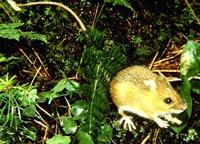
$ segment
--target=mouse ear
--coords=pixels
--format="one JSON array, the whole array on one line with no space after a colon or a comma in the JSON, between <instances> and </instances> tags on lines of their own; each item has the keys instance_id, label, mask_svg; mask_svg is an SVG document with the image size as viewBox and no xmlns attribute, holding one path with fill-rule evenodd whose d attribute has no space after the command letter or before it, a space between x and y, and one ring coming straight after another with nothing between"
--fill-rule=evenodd
<instances>
[{"instance_id":1,"label":"mouse ear","mask_svg":"<svg viewBox=\"0 0 200 144\"><path fill-rule=\"evenodd\" d=\"M170 85L170 84L167 78L166 78L159 70L157 75L161 78L160 79L164 81L162 82L165 82Z\"/></svg>"},{"instance_id":2,"label":"mouse ear","mask_svg":"<svg viewBox=\"0 0 200 144\"><path fill-rule=\"evenodd\" d=\"M150 80L144 80L144 85L150 90L155 90L157 86L156 81L152 79L148 79Z\"/></svg>"}]
</instances>

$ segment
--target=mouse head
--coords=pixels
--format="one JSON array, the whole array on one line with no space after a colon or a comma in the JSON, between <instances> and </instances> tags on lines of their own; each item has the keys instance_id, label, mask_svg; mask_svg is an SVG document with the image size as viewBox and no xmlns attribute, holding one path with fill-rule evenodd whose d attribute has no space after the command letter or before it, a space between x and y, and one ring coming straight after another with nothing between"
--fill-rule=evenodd
<instances>
[{"instance_id":1,"label":"mouse head","mask_svg":"<svg viewBox=\"0 0 200 144\"><path fill-rule=\"evenodd\" d=\"M163 74L159 73L158 75L155 75L155 79L144 80L144 82L145 86L149 89L150 93L149 94L149 100L152 104L156 112L157 112L161 115L165 114L172 113L178 114L182 112L187 108L187 104L173 88L169 82L167 80Z\"/></svg>"}]
</instances>

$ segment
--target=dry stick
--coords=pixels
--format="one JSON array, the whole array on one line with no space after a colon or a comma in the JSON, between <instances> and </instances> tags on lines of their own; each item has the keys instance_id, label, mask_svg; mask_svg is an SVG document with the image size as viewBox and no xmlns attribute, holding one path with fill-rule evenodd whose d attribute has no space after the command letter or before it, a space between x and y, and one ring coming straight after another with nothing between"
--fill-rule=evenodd
<instances>
[{"instance_id":1,"label":"dry stick","mask_svg":"<svg viewBox=\"0 0 200 144\"><path fill-rule=\"evenodd\" d=\"M159 52L157 52L154 57L149 67L149 69L152 69L152 67L157 57Z\"/></svg>"},{"instance_id":2,"label":"dry stick","mask_svg":"<svg viewBox=\"0 0 200 144\"><path fill-rule=\"evenodd\" d=\"M35 105L43 112L47 115L52 118L52 116L45 110L37 104Z\"/></svg>"},{"instance_id":3,"label":"dry stick","mask_svg":"<svg viewBox=\"0 0 200 144\"><path fill-rule=\"evenodd\" d=\"M45 125L39 121L38 121L34 119L35 122L45 128L45 133L43 137L43 141L45 141L47 138L48 128L49 130L48 126Z\"/></svg>"},{"instance_id":4,"label":"dry stick","mask_svg":"<svg viewBox=\"0 0 200 144\"><path fill-rule=\"evenodd\" d=\"M71 116L71 106L69 102L65 96L64 99L65 99L68 106L68 115Z\"/></svg>"},{"instance_id":5,"label":"dry stick","mask_svg":"<svg viewBox=\"0 0 200 144\"><path fill-rule=\"evenodd\" d=\"M169 70L165 69L167 70L163 69L161 70L153 70L153 72L161 72L174 73L179 73L181 71L179 70Z\"/></svg>"},{"instance_id":6,"label":"dry stick","mask_svg":"<svg viewBox=\"0 0 200 144\"><path fill-rule=\"evenodd\" d=\"M47 138L47 134L49 129L49 125L48 124L43 118L37 110L36 111L37 114L43 122L44 124L43 124L40 122L36 120L33 121L38 122L38 124L40 124L45 127L45 133L43 137L44 142ZM47 113L49 112L47 112L37 104L35 105L38 107L49 116L51 115ZM44 125L45 123L47 125ZM52 116L51 117L52 119Z\"/></svg>"},{"instance_id":7,"label":"dry stick","mask_svg":"<svg viewBox=\"0 0 200 144\"><path fill-rule=\"evenodd\" d=\"M110 139L110 140L113 144L117 144L114 140Z\"/></svg>"},{"instance_id":8,"label":"dry stick","mask_svg":"<svg viewBox=\"0 0 200 144\"><path fill-rule=\"evenodd\" d=\"M160 56L161 58L167 50L172 40L170 39L168 42L166 47Z\"/></svg>"},{"instance_id":9,"label":"dry stick","mask_svg":"<svg viewBox=\"0 0 200 144\"><path fill-rule=\"evenodd\" d=\"M92 25L92 27L94 27L96 22L97 15L99 7L99 3L98 1L97 6L95 12L94 19Z\"/></svg>"},{"instance_id":10,"label":"dry stick","mask_svg":"<svg viewBox=\"0 0 200 144\"><path fill-rule=\"evenodd\" d=\"M96 19L98 19L102 12L105 5L105 4L104 2L100 10L99 9L99 13Z\"/></svg>"},{"instance_id":11,"label":"dry stick","mask_svg":"<svg viewBox=\"0 0 200 144\"><path fill-rule=\"evenodd\" d=\"M9 4L13 7L14 10L19 11L22 9L20 7L32 6L37 5L52 5L60 7L64 9L68 12L76 19L83 31L86 31L86 29L83 23L80 18L76 15L74 11L73 11L68 7L64 5L61 3L56 2L52 2L48 1L49 2L44 1L38 2L33 2L22 4L18 4L15 2L11 0L7 0Z\"/></svg>"},{"instance_id":12,"label":"dry stick","mask_svg":"<svg viewBox=\"0 0 200 144\"><path fill-rule=\"evenodd\" d=\"M38 70L34 63L32 62L23 50L24 49L20 48L19 49L21 52L26 58L33 66L35 70ZM42 76L42 75L39 71L40 76Z\"/></svg>"},{"instance_id":13,"label":"dry stick","mask_svg":"<svg viewBox=\"0 0 200 144\"><path fill-rule=\"evenodd\" d=\"M48 72L45 66L44 65L43 61L41 59L34 49L34 48L31 49L35 52L34 53L38 59L40 63L44 69L45 72L50 79L51 77L51 76Z\"/></svg>"},{"instance_id":14,"label":"dry stick","mask_svg":"<svg viewBox=\"0 0 200 144\"><path fill-rule=\"evenodd\" d=\"M162 63L164 61L170 60L175 58L177 56L181 54L182 52L182 50L179 50L177 54L168 58L163 59L155 62L154 64Z\"/></svg>"},{"instance_id":15,"label":"dry stick","mask_svg":"<svg viewBox=\"0 0 200 144\"><path fill-rule=\"evenodd\" d=\"M185 0L186 3L191 12L196 19L199 25L200 25L200 21L194 12L189 3L188 0Z\"/></svg>"},{"instance_id":16,"label":"dry stick","mask_svg":"<svg viewBox=\"0 0 200 144\"><path fill-rule=\"evenodd\" d=\"M37 69L34 64L29 58L23 50L24 49L20 48L19 49L22 53L27 59L34 67L36 69L37 71Z\"/></svg>"},{"instance_id":17,"label":"dry stick","mask_svg":"<svg viewBox=\"0 0 200 144\"><path fill-rule=\"evenodd\" d=\"M157 129L154 131L153 144L156 144L157 138L160 131L160 127L159 129Z\"/></svg>"},{"instance_id":18,"label":"dry stick","mask_svg":"<svg viewBox=\"0 0 200 144\"><path fill-rule=\"evenodd\" d=\"M147 140L150 138L150 132L144 139L141 143L142 144L146 144Z\"/></svg>"},{"instance_id":19,"label":"dry stick","mask_svg":"<svg viewBox=\"0 0 200 144\"><path fill-rule=\"evenodd\" d=\"M188 42L188 39L182 32L178 32L178 34L179 36L185 38Z\"/></svg>"},{"instance_id":20,"label":"dry stick","mask_svg":"<svg viewBox=\"0 0 200 144\"><path fill-rule=\"evenodd\" d=\"M41 65L36 72L36 73L33 78L30 84L31 87L32 85L35 80L41 69Z\"/></svg>"},{"instance_id":21,"label":"dry stick","mask_svg":"<svg viewBox=\"0 0 200 144\"><path fill-rule=\"evenodd\" d=\"M4 6L0 3L0 6L5 12L12 21L13 21L12 17L11 16Z\"/></svg>"}]
</instances>

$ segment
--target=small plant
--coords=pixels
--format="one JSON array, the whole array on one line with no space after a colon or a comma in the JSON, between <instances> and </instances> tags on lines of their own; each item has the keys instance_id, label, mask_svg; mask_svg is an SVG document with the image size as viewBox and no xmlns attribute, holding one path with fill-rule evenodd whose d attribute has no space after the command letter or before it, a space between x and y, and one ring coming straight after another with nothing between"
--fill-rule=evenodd
<instances>
[{"instance_id":1,"label":"small plant","mask_svg":"<svg viewBox=\"0 0 200 144\"><path fill-rule=\"evenodd\" d=\"M20 85L16 84L16 77L14 76L10 78L8 74L0 78L0 108L1 106L0 115L0 134L1 132L0 139L2 140L11 143L12 141L16 141L21 142L19 141L27 139L35 141L36 139L36 131L34 130L30 130L34 127L28 125L29 121L22 120L26 117L36 117L36 109L35 102L38 98L37 94L37 90L33 87L26 85ZM18 135L18 137L14 136Z\"/></svg>"},{"instance_id":2,"label":"small plant","mask_svg":"<svg viewBox=\"0 0 200 144\"><path fill-rule=\"evenodd\" d=\"M21 37L28 39L35 40L39 40L44 42L47 43L47 39L45 35L32 32L23 32L18 29L17 28L24 25L22 24L24 23L9 23L7 24L0 24L0 37L9 39L13 39L19 41Z\"/></svg>"}]
</instances>

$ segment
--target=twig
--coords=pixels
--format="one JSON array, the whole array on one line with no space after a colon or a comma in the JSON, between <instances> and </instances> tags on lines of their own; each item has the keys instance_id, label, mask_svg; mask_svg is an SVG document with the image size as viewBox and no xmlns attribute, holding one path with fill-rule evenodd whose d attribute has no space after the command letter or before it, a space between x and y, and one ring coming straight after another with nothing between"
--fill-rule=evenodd
<instances>
[{"instance_id":1,"label":"twig","mask_svg":"<svg viewBox=\"0 0 200 144\"><path fill-rule=\"evenodd\" d=\"M76 15L74 11L73 11L68 7L64 5L61 3L56 2L52 2L48 1L49 2L44 1L38 2L33 2L22 4L18 4L12 0L7 0L7 1L11 6L14 10L19 11L22 9L20 7L32 6L37 5L52 5L60 7L64 9L68 12L76 19L80 26L83 31L86 31L86 29L83 23L80 18Z\"/></svg>"},{"instance_id":2,"label":"twig","mask_svg":"<svg viewBox=\"0 0 200 144\"><path fill-rule=\"evenodd\" d=\"M38 59L44 70L48 77L51 78L51 76L48 72L45 66L44 65L44 64L39 56L34 49L34 48L31 49L35 52L34 53Z\"/></svg>"},{"instance_id":3,"label":"twig","mask_svg":"<svg viewBox=\"0 0 200 144\"><path fill-rule=\"evenodd\" d=\"M171 70L164 69L160 70L153 70L153 72L161 72L174 73L180 73L180 70Z\"/></svg>"},{"instance_id":4,"label":"twig","mask_svg":"<svg viewBox=\"0 0 200 144\"><path fill-rule=\"evenodd\" d=\"M49 129L47 125L45 125L41 122L36 120L34 120L35 122L45 128L45 133L43 137L42 141L46 141L48 132L48 128Z\"/></svg>"},{"instance_id":5,"label":"twig","mask_svg":"<svg viewBox=\"0 0 200 144\"><path fill-rule=\"evenodd\" d=\"M188 1L189 0L185 0L186 3L191 12L196 19L196 20L200 26L200 21L194 12Z\"/></svg>"},{"instance_id":6,"label":"twig","mask_svg":"<svg viewBox=\"0 0 200 144\"><path fill-rule=\"evenodd\" d=\"M50 117L53 118L49 113L37 104L35 105L43 112Z\"/></svg>"},{"instance_id":7,"label":"twig","mask_svg":"<svg viewBox=\"0 0 200 144\"><path fill-rule=\"evenodd\" d=\"M99 7L99 3L98 1L97 6L95 12L94 19L92 25L92 27L94 27L96 22L97 15Z\"/></svg>"},{"instance_id":8,"label":"twig","mask_svg":"<svg viewBox=\"0 0 200 144\"><path fill-rule=\"evenodd\" d=\"M154 57L149 67L149 69L151 69L157 57L159 52L157 52Z\"/></svg>"},{"instance_id":9,"label":"twig","mask_svg":"<svg viewBox=\"0 0 200 144\"><path fill-rule=\"evenodd\" d=\"M20 49L19 47L20 52L25 56L27 60L31 63L35 70L38 70L36 66L35 65L31 60L26 54L21 47ZM42 75L39 71L40 76L42 76Z\"/></svg>"},{"instance_id":10,"label":"twig","mask_svg":"<svg viewBox=\"0 0 200 144\"><path fill-rule=\"evenodd\" d=\"M167 44L167 45L164 50L160 56L161 57L164 55L168 48L172 40L170 39Z\"/></svg>"},{"instance_id":11,"label":"twig","mask_svg":"<svg viewBox=\"0 0 200 144\"><path fill-rule=\"evenodd\" d=\"M34 64L29 58L23 50L24 49L20 48L19 49L22 53L27 59L34 67L36 69L37 71L37 69Z\"/></svg>"},{"instance_id":12,"label":"twig","mask_svg":"<svg viewBox=\"0 0 200 144\"><path fill-rule=\"evenodd\" d=\"M102 12L105 5L105 4L104 2L100 10L99 9L99 13L96 19L98 19Z\"/></svg>"},{"instance_id":13,"label":"twig","mask_svg":"<svg viewBox=\"0 0 200 144\"><path fill-rule=\"evenodd\" d=\"M179 50L177 54L168 58L167 58L154 62L154 64L163 63L161 62L167 61L173 59L182 53L182 50Z\"/></svg>"},{"instance_id":14,"label":"twig","mask_svg":"<svg viewBox=\"0 0 200 144\"><path fill-rule=\"evenodd\" d=\"M143 140L141 143L142 144L146 144L147 141L150 137L150 132Z\"/></svg>"},{"instance_id":15,"label":"twig","mask_svg":"<svg viewBox=\"0 0 200 144\"><path fill-rule=\"evenodd\" d=\"M160 131L160 127L158 130L157 128L154 132L153 142L151 143L156 144L157 138Z\"/></svg>"},{"instance_id":16,"label":"twig","mask_svg":"<svg viewBox=\"0 0 200 144\"><path fill-rule=\"evenodd\" d=\"M68 106L68 115L71 116L71 106L69 102L65 96L64 99L65 99Z\"/></svg>"},{"instance_id":17,"label":"twig","mask_svg":"<svg viewBox=\"0 0 200 144\"><path fill-rule=\"evenodd\" d=\"M41 69L41 65L36 72L36 73L33 78L30 84L31 85L32 85L35 79L39 73Z\"/></svg>"},{"instance_id":18,"label":"twig","mask_svg":"<svg viewBox=\"0 0 200 144\"><path fill-rule=\"evenodd\" d=\"M4 6L0 3L0 7L2 7L2 8L12 21L13 21L12 17L11 16Z\"/></svg>"}]
</instances>

